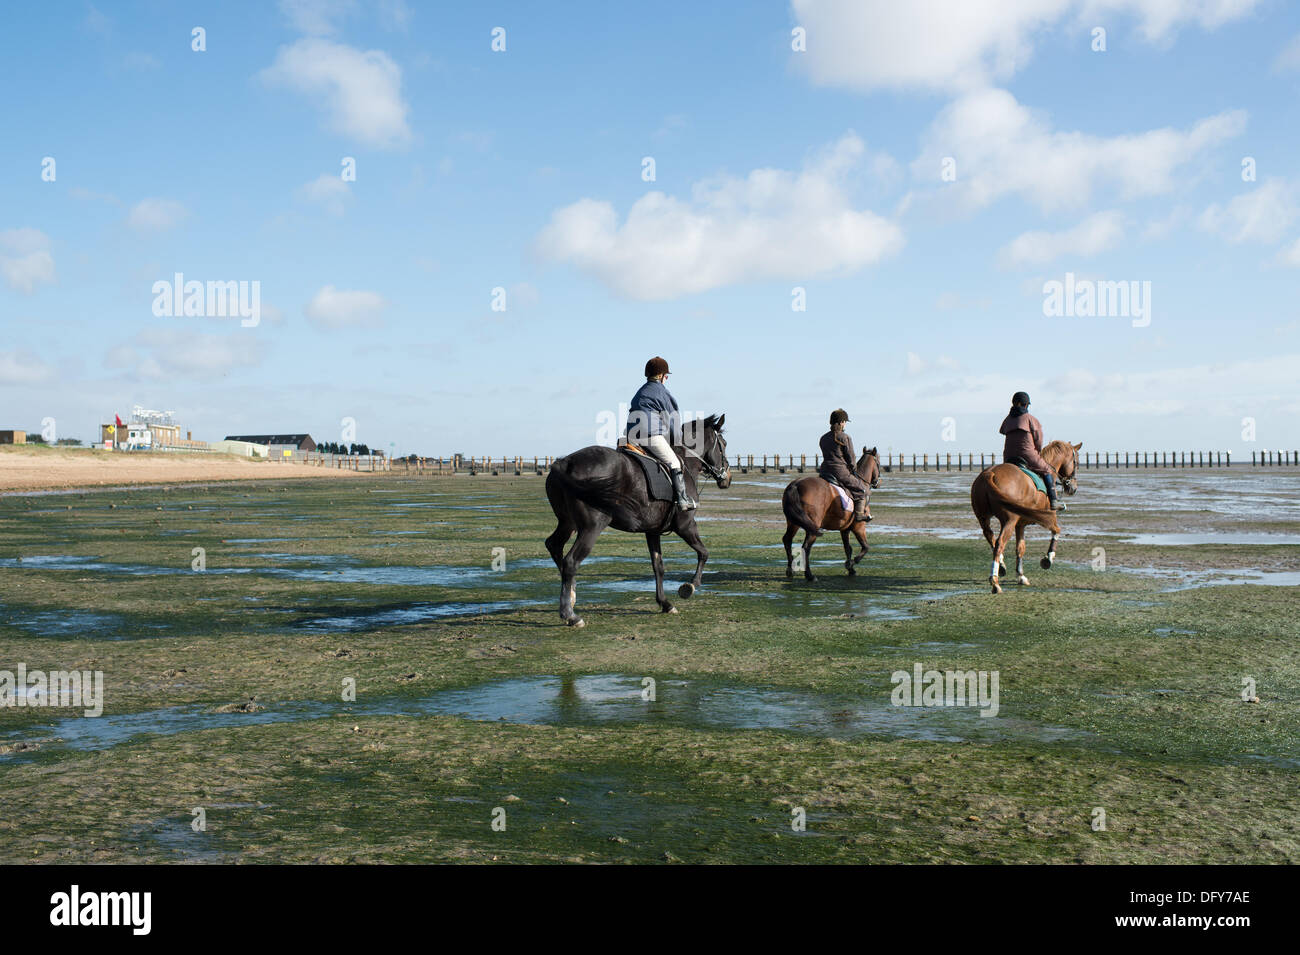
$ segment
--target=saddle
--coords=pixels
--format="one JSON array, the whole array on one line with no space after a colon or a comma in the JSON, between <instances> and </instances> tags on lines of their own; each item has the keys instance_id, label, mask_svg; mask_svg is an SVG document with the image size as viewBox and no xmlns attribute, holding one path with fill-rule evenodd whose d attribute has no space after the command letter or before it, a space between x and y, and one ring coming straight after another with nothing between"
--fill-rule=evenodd
<instances>
[{"instance_id":1,"label":"saddle","mask_svg":"<svg viewBox=\"0 0 1300 955\"><path fill-rule=\"evenodd\" d=\"M646 476L648 496L651 500L664 501L671 501L675 500L671 478L667 466L638 446L620 442L618 450L626 454L639 464Z\"/></svg>"}]
</instances>

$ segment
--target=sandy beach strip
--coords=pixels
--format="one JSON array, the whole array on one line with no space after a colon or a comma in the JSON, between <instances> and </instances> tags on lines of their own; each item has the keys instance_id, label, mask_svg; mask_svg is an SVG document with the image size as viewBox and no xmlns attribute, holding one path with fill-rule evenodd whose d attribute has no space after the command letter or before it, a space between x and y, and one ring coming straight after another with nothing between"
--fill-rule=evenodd
<instances>
[{"instance_id":1,"label":"sandy beach strip","mask_svg":"<svg viewBox=\"0 0 1300 955\"><path fill-rule=\"evenodd\" d=\"M0 493L64 489L101 486L120 486L238 480L289 480L311 478L362 478L372 476L370 472L358 472L311 465L255 460L228 455L142 452L132 453L88 449L0 446Z\"/></svg>"}]
</instances>

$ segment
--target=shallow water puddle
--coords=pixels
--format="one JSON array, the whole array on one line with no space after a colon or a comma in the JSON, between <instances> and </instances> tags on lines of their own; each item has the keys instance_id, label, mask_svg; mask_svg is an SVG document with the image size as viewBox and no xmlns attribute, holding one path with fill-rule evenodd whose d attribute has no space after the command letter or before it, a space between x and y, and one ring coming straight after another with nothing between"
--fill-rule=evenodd
<instances>
[{"instance_id":1,"label":"shallow water puddle","mask_svg":"<svg viewBox=\"0 0 1300 955\"><path fill-rule=\"evenodd\" d=\"M65 719L37 733L9 734L7 741L40 743L40 750L98 751L143 735L171 735L198 730L307 720L330 716L454 716L473 721L558 726L586 726L616 723L646 723L723 730L776 730L838 738L881 736L940 742L985 741L1027 739L1048 742L1086 737L1084 732L1002 717L982 718L975 707L895 707L886 689L874 688L860 696L833 697L808 691L767 688L732 683L662 679L657 682L654 701L643 700L642 678L616 673L566 678L551 676L515 678L437 692L425 698L388 698L351 704L302 701L268 704L266 709L249 713L220 713L204 707L173 707L125 715ZM0 761L34 758L33 750L0 756Z\"/></svg>"},{"instance_id":2,"label":"shallow water puddle","mask_svg":"<svg viewBox=\"0 0 1300 955\"><path fill-rule=\"evenodd\" d=\"M420 602L380 608L374 608L303 619L292 625L297 629L313 632L330 633L361 632L393 626L409 625L443 618L491 614L524 607L548 603L553 601L515 599L490 602Z\"/></svg>"},{"instance_id":3,"label":"shallow water puddle","mask_svg":"<svg viewBox=\"0 0 1300 955\"><path fill-rule=\"evenodd\" d=\"M1177 533L1155 533L1139 534L1122 538L1123 543L1144 546L1179 546L1219 544L1255 546L1286 545L1295 546L1300 544L1300 534L1287 533L1231 532L1179 532Z\"/></svg>"}]
</instances>

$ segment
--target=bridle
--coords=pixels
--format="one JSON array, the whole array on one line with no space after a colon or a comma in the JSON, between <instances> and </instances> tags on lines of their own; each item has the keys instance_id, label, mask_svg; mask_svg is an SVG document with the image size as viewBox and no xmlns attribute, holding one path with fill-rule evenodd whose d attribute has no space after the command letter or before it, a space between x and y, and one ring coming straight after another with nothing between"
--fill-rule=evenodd
<instances>
[{"instance_id":1,"label":"bridle","mask_svg":"<svg viewBox=\"0 0 1300 955\"><path fill-rule=\"evenodd\" d=\"M729 468L724 457L722 457L722 465L720 469L708 461L706 457L698 454L689 448L685 448L686 452L700 461L703 471L720 484L729 478ZM720 440L720 434L714 431L712 446L707 453L717 451Z\"/></svg>"}]
</instances>

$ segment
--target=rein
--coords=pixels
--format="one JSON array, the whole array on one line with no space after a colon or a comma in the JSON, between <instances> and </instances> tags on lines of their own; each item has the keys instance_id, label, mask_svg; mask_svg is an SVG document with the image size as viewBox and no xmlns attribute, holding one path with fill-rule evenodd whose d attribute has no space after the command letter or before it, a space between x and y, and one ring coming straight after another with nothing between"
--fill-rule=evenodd
<instances>
[{"instance_id":1,"label":"rein","mask_svg":"<svg viewBox=\"0 0 1300 955\"><path fill-rule=\"evenodd\" d=\"M685 453L699 461L704 472L717 482L725 481L729 470L724 462L721 470L710 463L705 457L700 455L688 447L683 447ZM716 450L719 436L715 431L713 438L713 444L711 450Z\"/></svg>"}]
</instances>

